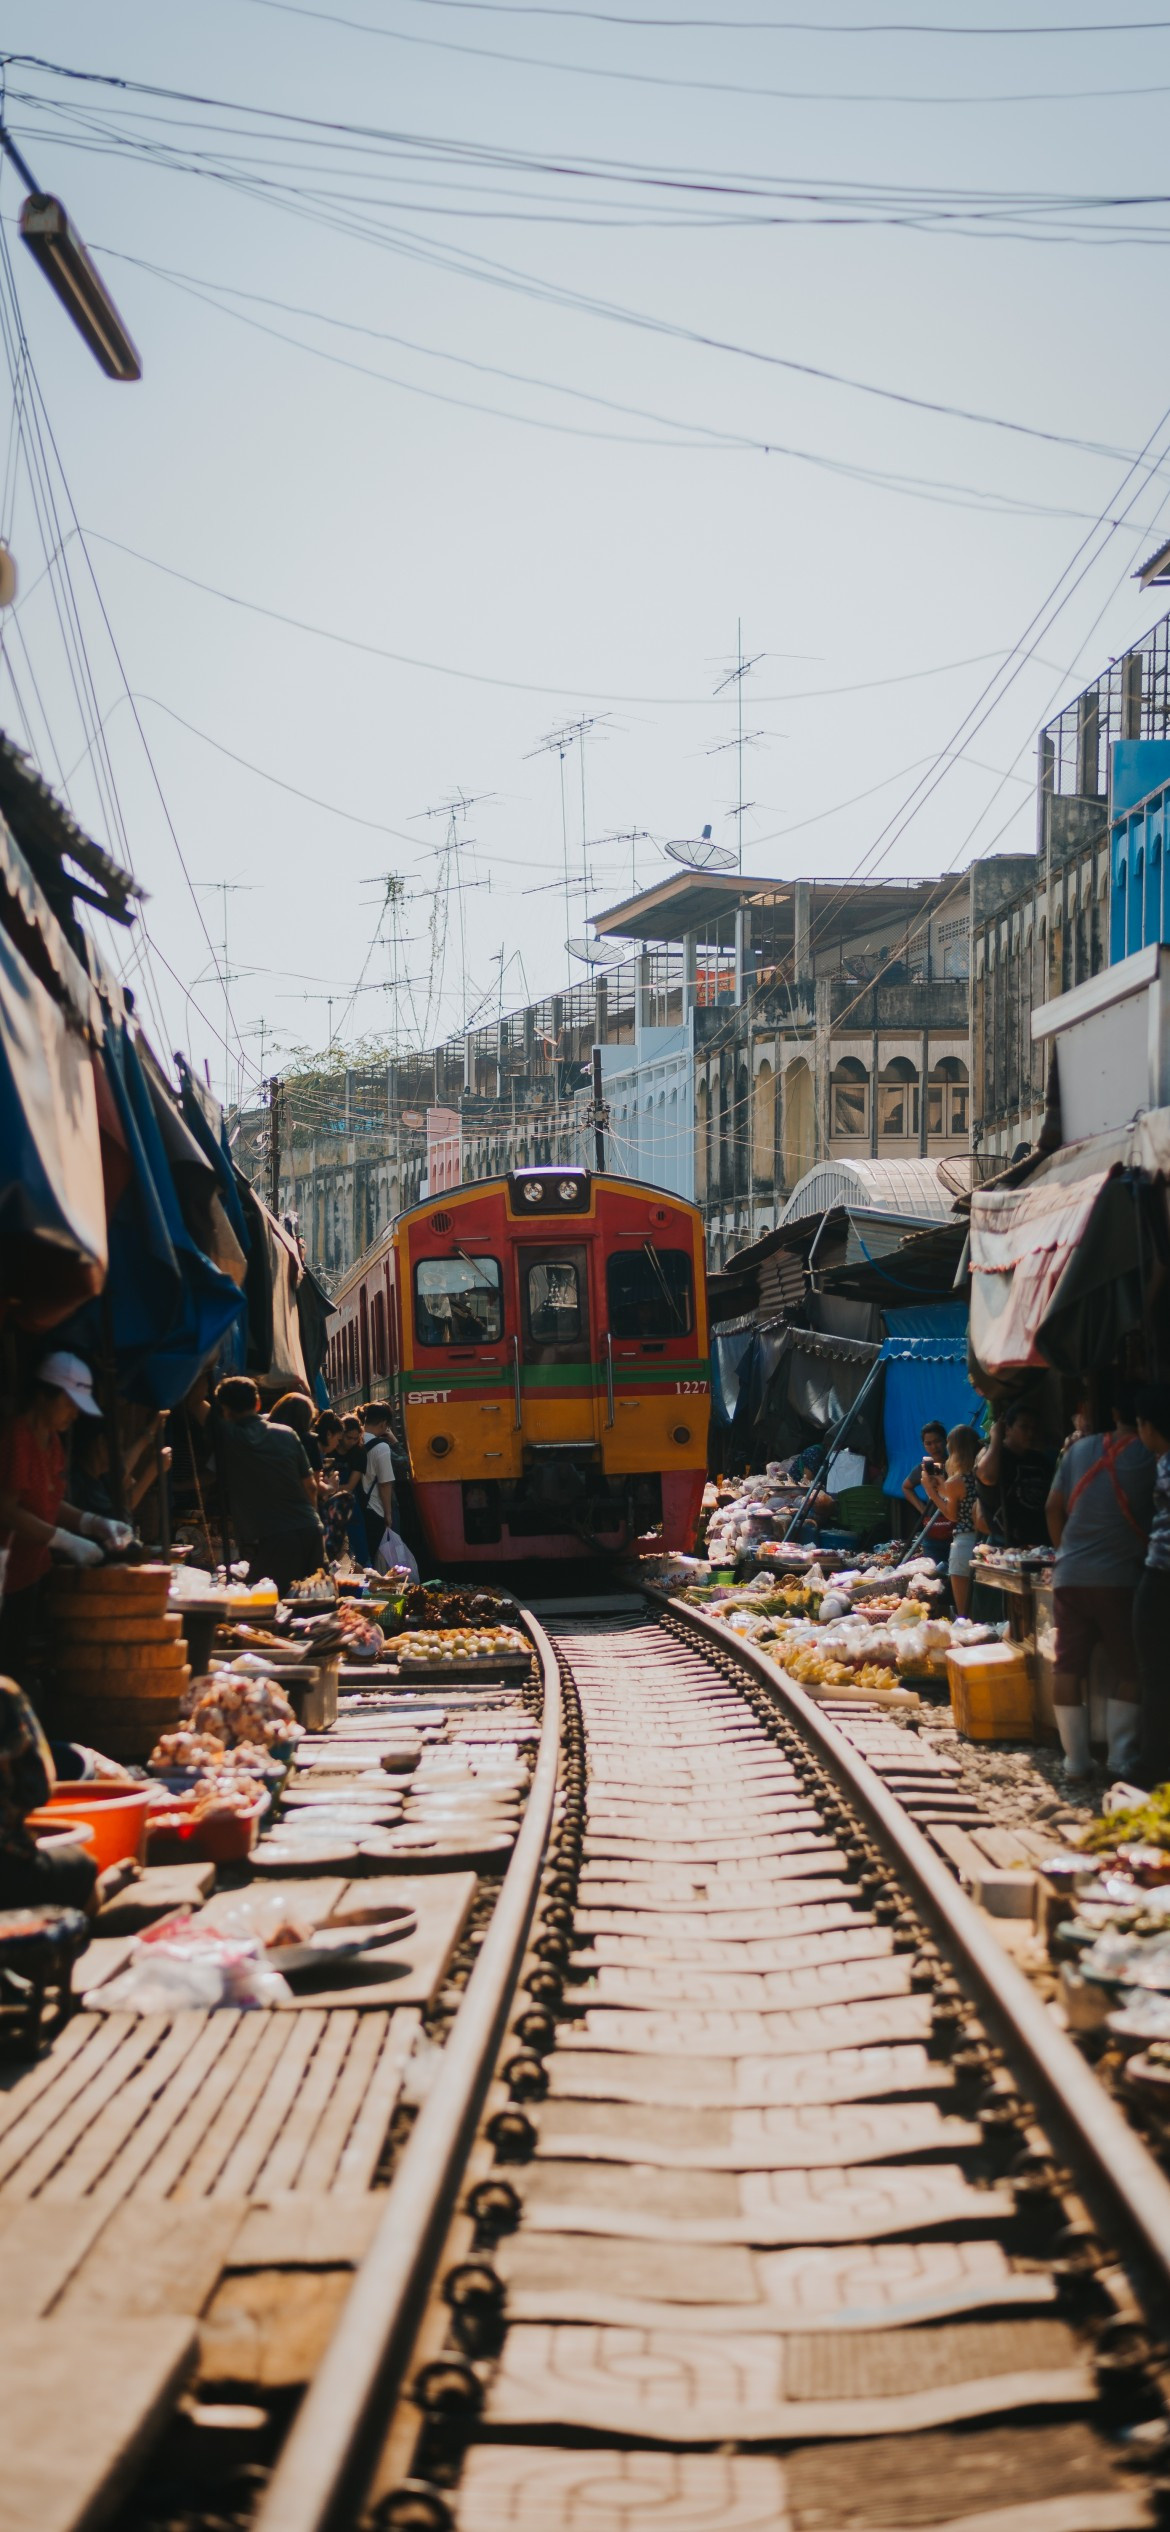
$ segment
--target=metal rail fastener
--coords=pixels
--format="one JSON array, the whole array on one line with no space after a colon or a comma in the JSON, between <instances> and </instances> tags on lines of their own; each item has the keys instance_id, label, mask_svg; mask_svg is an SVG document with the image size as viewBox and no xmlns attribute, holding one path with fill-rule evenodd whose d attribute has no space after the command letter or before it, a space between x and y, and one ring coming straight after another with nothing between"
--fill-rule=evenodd
<instances>
[{"instance_id":1,"label":"metal rail fastener","mask_svg":"<svg viewBox=\"0 0 1170 2532\"><path fill-rule=\"evenodd\" d=\"M561 1686L557 1662L545 1633L527 1611L520 1611L541 1663L544 1702L541 1738L524 1817L484 1942L444 2049L436 2080L419 2114L386 2198L378 2229L354 2280L326 2354L304 2398L255 2519L254 2532L332 2532L360 2506L411 2351L415 2333L462 2182L467 2158L507 2024L531 1928L552 1825L561 1741Z\"/></svg>"}]
</instances>

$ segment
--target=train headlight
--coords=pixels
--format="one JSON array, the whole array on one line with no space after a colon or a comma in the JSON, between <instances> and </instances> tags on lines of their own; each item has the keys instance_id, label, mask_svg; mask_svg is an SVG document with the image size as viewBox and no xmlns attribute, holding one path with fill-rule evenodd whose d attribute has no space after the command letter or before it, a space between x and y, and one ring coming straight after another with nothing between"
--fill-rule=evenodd
<instances>
[{"instance_id":1,"label":"train headlight","mask_svg":"<svg viewBox=\"0 0 1170 2532\"><path fill-rule=\"evenodd\" d=\"M690 1428L684 1424L678 1424L672 1430L672 1440L679 1445L684 1445L690 1442L692 1437Z\"/></svg>"},{"instance_id":2,"label":"train headlight","mask_svg":"<svg viewBox=\"0 0 1170 2532\"><path fill-rule=\"evenodd\" d=\"M438 1458L443 1458L448 1455L453 1446L451 1437L441 1433L431 1435L428 1445L430 1453Z\"/></svg>"},{"instance_id":3,"label":"train headlight","mask_svg":"<svg viewBox=\"0 0 1170 2532\"><path fill-rule=\"evenodd\" d=\"M578 1192L577 1183L569 1179L562 1179L558 1184L557 1192L560 1200L567 1204L575 1202Z\"/></svg>"}]
</instances>

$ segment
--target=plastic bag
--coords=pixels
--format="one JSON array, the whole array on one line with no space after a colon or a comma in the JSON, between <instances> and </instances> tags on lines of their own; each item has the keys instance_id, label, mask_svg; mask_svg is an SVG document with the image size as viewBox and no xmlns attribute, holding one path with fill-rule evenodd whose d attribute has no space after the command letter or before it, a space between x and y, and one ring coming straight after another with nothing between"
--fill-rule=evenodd
<instances>
[{"instance_id":1,"label":"plastic bag","mask_svg":"<svg viewBox=\"0 0 1170 2532\"><path fill-rule=\"evenodd\" d=\"M419 1566L403 1538L388 1524L383 1532L377 1553L376 1562L378 1570L384 1572L394 1568L406 1570L415 1584L420 1580Z\"/></svg>"},{"instance_id":2,"label":"plastic bag","mask_svg":"<svg viewBox=\"0 0 1170 2532\"><path fill-rule=\"evenodd\" d=\"M291 2002L291 1991L284 1977L270 1967L262 1942L255 1936L226 1935L181 1918L137 1939L123 1971L100 1987L90 1991L87 2001L92 2008L149 2014L198 2009L278 2007Z\"/></svg>"}]
</instances>

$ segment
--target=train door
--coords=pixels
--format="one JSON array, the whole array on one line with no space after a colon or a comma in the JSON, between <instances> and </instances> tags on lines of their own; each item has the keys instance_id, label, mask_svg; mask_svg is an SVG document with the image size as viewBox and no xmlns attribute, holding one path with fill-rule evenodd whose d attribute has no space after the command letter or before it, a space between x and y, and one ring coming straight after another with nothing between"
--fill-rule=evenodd
<instances>
[{"instance_id":1,"label":"train door","mask_svg":"<svg viewBox=\"0 0 1170 2532\"><path fill-rule=\"evenodd\" d=\"M525 1438L531 1443L592 1444L597 1438L588 1253L586 1244L558 1242L519 1246L516 1251Z\"/></svg>"}]
</instances>

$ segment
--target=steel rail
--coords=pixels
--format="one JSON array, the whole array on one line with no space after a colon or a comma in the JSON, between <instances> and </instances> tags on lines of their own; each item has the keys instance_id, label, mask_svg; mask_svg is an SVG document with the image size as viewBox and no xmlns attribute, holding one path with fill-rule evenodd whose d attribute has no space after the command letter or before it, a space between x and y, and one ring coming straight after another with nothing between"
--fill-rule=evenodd
<instances>
[{"instance_id":1,"label":"steel rail","mask_svg":"<svg viewBox=\"0 0 1170 2532\"><path fill-rule=\"evenodd\" d=\"M527 1611L520 1612L541 1662L544 1700L541 1739L523 1821L483 1945L442 2055L436 2080L422 2108L388 2193L378 2229L356 2275L327 2351L303 2401L255 2519L254 2532L336 2532L361 2504L400 2383L454 2207L511 2008L532 1923L553 1820L561 1741L561 1687L557 1660L542 1629Z\"/></svg>"},{"instance_id":2,"label":"steel rail","mask_svg":"<svg viewBox=\"0 0 1170 2532\"><path fill-rule=\"evenodd\" d=\"M647 1598L705 1644L733 1656L797 1727L889 1855L948 1959L968 1987L1021 2088L1042 2118L1102 2234L1141 2280L1146 2300L1165 2313L1170 2306L1170 2183L1088 2064L992 1932L987 1921L863 1757L803 1690L745 1639L707 1611L681 1605L646 1585Z\"/></svg>"}]
</instances>

